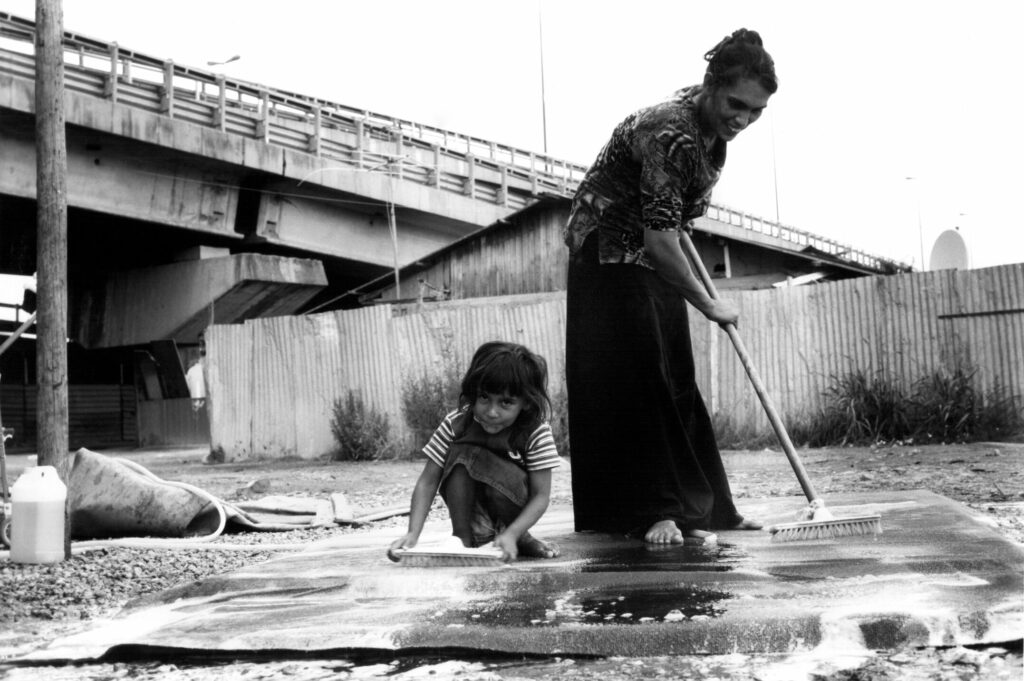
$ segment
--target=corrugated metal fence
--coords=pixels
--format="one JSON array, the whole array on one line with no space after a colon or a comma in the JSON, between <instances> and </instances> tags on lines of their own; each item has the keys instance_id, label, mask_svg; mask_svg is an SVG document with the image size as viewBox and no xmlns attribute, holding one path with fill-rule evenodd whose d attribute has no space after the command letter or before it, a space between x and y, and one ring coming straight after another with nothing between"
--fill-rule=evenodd
<instances>
[{"instance_id":1,"label":"corrugated metal fence","mask_svg":"<svg viewBox=\"0 0 1024 681\"><path fill-rule=\"evenodd\" d=\"M349 390L357 391L367 405L388 416L399 436L408 436L402 412L402 386L424 375L444 375L446 371L462 372L466 360L482 341L513 338L549 358L552 387L563 384L564 293L447 302L407 308L386 305L298 317L283 317L251 321L241 325L212 326L206 335L212 450L223 452L226 460L296 456L306 458L328 454L335 446L330 430L331 406Z\"/></svg>"},{"instance_id":2,"label":"corrugated metal fence","mask_svg":"<svg viewBox=\"0 0 1024 681\"><path fill-rule=\"evenodd\" d=\"M207 334L212 446L229 460L291 456L309 458L326 454L335 448L329 426L332 404L349 390L358 391L366 404L387 415L398 432L407 435L401 410L402 388L409 381L425 374L442 375L453 366L459 374L478 344L501 338L522 343L548 358L553 395L564 386L565 297L562 292L431 303L421 306L381 306L315 315L257 320L240 325L212 327ZM786 415L804 414L821 405L821 396L833 377L855 370L878 372L909 386L914 380L962 362L977 368L976 387L985 393L998 388L1019 397L1024 390L1024 264L985 269L882 276L770 291L729 292L742 307L740 332L777 406ZM769 427L726 336L696 313L690 318L699 381L711 411L727 413L735 426L764 432Z\"/></svg>"},{"instance_id":3,"label":"corrugated metal fence","mask_svg":"<svg viewBox=\"0 0 1024 681\"><path fill-rule=\"evenodd\" d=\"M119 446L135 444L138 440L135 387L127 385L71 384L68 392L69 414L69 445L73 450L82 447ZM19 451L32 450L36 445L38 388L34 385L5 385L0 388L0 417L5 428L14 428L15 436L8 446Z\"/></svg>"},{"instance_id":4,"label":"corrugated metal fence","mask_svg":"<svg viewBox=\"0 0 1024 681\"><path fill-rule=\"evenodd\" d=\"M1024 263L1001 267L963 271L946 271L871 277L787 289L730 293L741 305L740 332L777 407L784 415L805 415L823 406L823 394L834 378L856 371L882 375L908 390L914 382L939 371L951 371L959 366L976 370L974 387L983 394L1024 395ZM768 433L768 423L726 336L705 322L691 319L696 357L707 357L698 377L712 412L727 412L736 426Z\"/></svg>"}]
</instances>

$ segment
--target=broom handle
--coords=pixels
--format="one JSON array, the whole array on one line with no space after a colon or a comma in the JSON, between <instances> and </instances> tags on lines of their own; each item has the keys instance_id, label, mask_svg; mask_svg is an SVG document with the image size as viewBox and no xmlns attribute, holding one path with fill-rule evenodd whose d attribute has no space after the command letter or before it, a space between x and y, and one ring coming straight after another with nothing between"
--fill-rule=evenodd
<instances>
[{"instance_id":1,"label":"broom handle","mask_svg":"<svg viewBox=\"0 0 1024 681\"><path fill-rule=\"evenodd\" d=\"M783 423L739 335L734 323L721 324L728 335L763 407L775 433L788 459L809 502L813 502L819 498L799 457L790 439ZM713 282L688 234L684 231L680 231L680 240L683 247L699 276L710 297L717 300L719 296Z\"/></svg>"}]
</instances>

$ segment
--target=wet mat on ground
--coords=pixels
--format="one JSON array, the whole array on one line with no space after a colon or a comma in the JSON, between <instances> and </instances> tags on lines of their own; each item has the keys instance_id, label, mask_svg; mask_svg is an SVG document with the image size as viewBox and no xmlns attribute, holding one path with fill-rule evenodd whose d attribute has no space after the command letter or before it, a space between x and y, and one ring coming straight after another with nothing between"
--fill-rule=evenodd
<instances>
[{"instance_id":1,"label":"wet mat on ground","mask_svg":"<svg viewBox=\"0 0 1024 681\"><path fill-rule=\"evenodd\" d=\"M651 548L619 536L573 532L570 509L550 511L534 532L561 545L562 556L553 560L525 560L500 568L408 568L388 562L384 553L395 532L369 532L331 540L247 569L170 590L131 605L115 618L53 643L25 658L38 661L89 660L126 651L175 649L240 654L275 651L335 653L348 650L471 650L546 655L649 655L789 652L833 645L871 649L1016 640L1024 634L1024 606L1021 593L1024 548L1002 538L983 518L962 505L926 491L844 494L829 499L829 509L838 517L880 513L883 534L823 541L776 543L767 532L721 532L718 546ZM804 504L795 497L744 501L743 513L770 522L787 522ZM444 537L445 527L435 524L424 534L423 542Z\"/></svg>"}]
</instances>

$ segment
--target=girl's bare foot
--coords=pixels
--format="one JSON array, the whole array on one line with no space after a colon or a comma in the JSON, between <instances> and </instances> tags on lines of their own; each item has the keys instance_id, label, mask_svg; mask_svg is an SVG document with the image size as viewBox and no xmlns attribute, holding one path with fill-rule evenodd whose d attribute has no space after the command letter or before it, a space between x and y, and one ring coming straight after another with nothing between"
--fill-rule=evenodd
<instances>
[{"instance_id":1,"label":"girl's bare foot","mask_svg":"<svg viewBox=\"0 0 1024 681\"><path fill-rule=\"evenodd\" d=\"M520 557L554 558L560 555L560 549L556 544L538 539L526 532L517 543Z\"/></svg>"},{"instance_id":2,"label":"girl's bare foot","mask_svg":"<svg viewBox=\"0 0 1024 681\"><path fill-rule=\"evenodd\" d=\"M759 530L763 528L762 523L752 520L744 519L737 524L731 527L732 530Z\"/></svg>"},{"instance_id":3,"label":"girl's bare foot","mask_svg":"<svg viewBox=\"0 0 1024 681\"><path fill-rule=\"evenodd\" d=\"M670 520L662 520L653 524L648 530L644 538L645 542L653 544L680 544L684 543L684 539L683 534L674 521Z\"/></svg>"}]
</instances>

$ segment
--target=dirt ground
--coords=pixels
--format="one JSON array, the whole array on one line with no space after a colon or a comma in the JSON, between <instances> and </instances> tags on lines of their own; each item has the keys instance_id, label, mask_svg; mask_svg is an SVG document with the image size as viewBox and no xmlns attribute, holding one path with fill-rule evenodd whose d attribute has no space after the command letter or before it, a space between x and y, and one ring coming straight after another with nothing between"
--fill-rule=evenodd
<instances>
[{"instance_id":1,"label":"dirt ground","mask_svg":"<svg viewBox=\"0 0 1024 681\"><path fill-rule=\"evenodd\" d=\"M769 675L777 659L742 656L699 658L507 661L438 660L359 662L341 660L271 661L240 661L220 667L177 665L164 662L124 663L45 669L47 678L101 681L117 678L160 679L202 679L241 678L260 681L288 676L299 678L454 678L500 680L552 678L560 679L723 678L734 679L811 678L790 667ZM1013 541L1024 544L1024 442L958 445L812 449L799 451L805 466L822 496L855 491L926 489L965 504L991 519L994 528ZM164 480L188 483L229 502L278 495L322 498L343 493L357 515L407 502L422 465L422 461L336 462L321 460L283 460L204 464L205 450L194 449L103 451L108 455L133 460ZM909 651L882 651L859 667L811 676L822 681L921 679L959 679L963 681L1022 678L1020 642L1013 643L1009 649L932 649ZM730 451L723 454L740 512L745 498L801 495L800 488L786 458L779 450ZM15 631L33 626L17 643L43 642L86 626L90 615L83 611L81 620L10 619ZM201 578L181 573L181 564L160 563L156 556L148 590L167 588L166 580ZM571 505L570 459L554 475L552 506ZM306 543L325 537L323 529L271 534ZM17 680L35 678L40 669L6 669L0 664L0 678ZM373 523L374 529L394 528L396 538L404 531L406 518L399 516ZM139 555L123 557L140 579ZM431 516L445 517L444 506L437 502ZM228 571L234 565L206 566L206 571ZM352 532L360 528L340 527L326 532ZM12 481L18 472L18 461L13 461ZM249 559L266 560L267 553ZM125 594L123 601L142 592Z\"/></svg>"},{"instance_id":2,"label":"dirt ground","mask_svg":"<svg viewBox=\"0 0 1024 681\"><path fill-rule=\"evenodd\" d=\"M889 446L869 448L824 448L801 450L800 456L819 493L826 498L831 493L882 490L926 489L968 505L990 516L1008 538L1024 544L1024 443L977 443L961 445ZM259 497L265 494L324 497L341 491L358 513L406 502L423 464L418 461L338 462L319 460L253 461L204 465L202 449L159 451L107 452L113 456L125 456L138 462L163 479L189 483L228 501ZM730 451L723 453L736 499L798 495L802 492L783 452L767 449L759 451ZM554 474L552 504L571 504L570 460Z\"/></svg>"}]
</instances>

